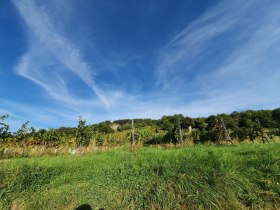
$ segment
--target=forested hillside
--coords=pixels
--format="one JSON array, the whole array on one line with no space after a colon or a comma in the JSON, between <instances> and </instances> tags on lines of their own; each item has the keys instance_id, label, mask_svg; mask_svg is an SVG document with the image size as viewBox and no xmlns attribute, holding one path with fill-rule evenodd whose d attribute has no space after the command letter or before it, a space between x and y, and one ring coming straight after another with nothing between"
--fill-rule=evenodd
<instances>
[{"instance_id":1,"label":"forested hillside","mask_svg":"<svg viewBox=\"0 0 280 210\"><path fill-rule=\"evenodd\" d=\"M242 112L234 112L230 114L222 114L214 115L204 118L193 118L181 115L165 116L158 120L148 119L134 119L132 124L132 119L125 119L113 121L107 121L96 124L86 125L86 120L81 117L79 118L77 128L69 128L63 127L56 129L51 128L35 130L37 129L28 126L29 122L25 122L16 132L10 132L9 126L6 122L8 115L1 116L0 131L0 146L2 153L6 147L16 145L23 146L42 145L46 147L55 147L61 145L65 145L74 147L85 146L92 144L96 146L113 146L134 143L140 143L144 145L173 143L174 144L190 142L195 144L200 143L211 143L219 144L241 142L245 140L265 142L271 141L280 135L280 108L272 110L260 110L256 111L250 110Z\"/></svg>"}]
</instances>

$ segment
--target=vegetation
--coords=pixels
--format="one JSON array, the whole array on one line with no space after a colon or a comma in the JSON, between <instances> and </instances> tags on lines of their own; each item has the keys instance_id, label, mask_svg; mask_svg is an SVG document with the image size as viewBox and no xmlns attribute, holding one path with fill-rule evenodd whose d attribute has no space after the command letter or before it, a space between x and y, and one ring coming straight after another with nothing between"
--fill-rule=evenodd
<instances>
[{"instance_id":1,"label":"vegetation","mask_svg":"<svg viewBox=\"0 0 280 210\"><path fill-rule=\"evenodd\" d=\"M83 203L89 203L93 209L242 209L280 209L280 149L279 145L280 129L280 108L272 110L248 111L214 115L204 118L191 118L183 115L163 116L160 120L142 119L133 119L133 129L131 119L118 120L113 122L107 121L91 125L86 125L86 119L79 117L77 128L41 129L37 130L29 125L28 120L15 132L10 132L10 127L6 122L8 115L0 116L0 160L0 191L0 209L73 209ZM130 145L132 135L134 144ZM221 145L216 147L209 145ZM190 147L185 145L195 145Z\"/></svg>"},{"instance_id":2,"label":"vegetation","mask_svg":"<svg viewBox=\"0 0 280 210\"><path fill-rule=\"evenodd\" d=\"M78 147L84 146L88 146L90 142L90 133L89 128L85 126L86 122L86 120L85 120L80 116L79 118L78 125L76 133L76 146L80 146Z\"/></svg>"},{"instance_id":3,"label":"vegetation","mask_svg":"<svg viewBox=\"0 0 280 210\"><path fill-rule=\"evenodd\" d=\"M252 144L233 146L216 147L210 146L199 146L180 148L144 148L128 150L115 150L83 156L76 156L68 155L52 157L23 158L19 159L2 160L0 166L0 209L73 209L83 203L88 203L94 209L224 209L279 209L280 199L280 148L278 143L270 144Z\"/></svg>"},{"instance_id":4,"label":"vegetation","mask_svg":"<svg viewBox=\"0 0 280 210\"><path fill-rule=\"evenodd\" d=\"M250 110L242 112L234 112L230 114L224 114L212 115L206 118L191 118L183 115L163 116L160 120L144 119L134 119L134 125L132 130L132 121L129 119L102 122L97 124L86 125L86 120L81 117L79 118L77 128L70 128L62 127L58 129L41 129L37 130L33 127L29 127L29 121L25 122L16 132L10 132L10 127L6 122L8 115L0 116L0 158L14 157L18 153L8 154L11 147L18 147L27 150L36 146L44 149L65 147L76 148L93 146L102 147L111 147L127 145L133 139L133 144L149 145L168 144L213 144L220 145L238 143L246 141L257 141L262 143L276 141L280 136L280 108L272 110L262 110L254 111ZM21 151L19 156L27 156L26 151Z\"/></svg>"}]
</instances>

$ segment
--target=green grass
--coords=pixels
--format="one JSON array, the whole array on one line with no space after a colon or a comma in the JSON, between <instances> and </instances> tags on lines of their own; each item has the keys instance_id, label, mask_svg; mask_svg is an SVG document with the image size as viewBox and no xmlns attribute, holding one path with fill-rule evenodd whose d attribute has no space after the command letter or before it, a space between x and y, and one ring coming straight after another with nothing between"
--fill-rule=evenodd
<instances>
[{"instance_id":1,"label":"green grass","mask_svg":"<svg viewBox=\"0 0 280 210\"><path fill-rule=\"evenodd\" d=\"M50 157L22 158L0 161L0 209L73 209L83 203L89 203L93 209L201 209L275 209L279 208L280 198L280 144L257 144L219 147L209 146L197 146L185 148L141 148L133 151L120 149L82 156L73 156L69 155Z\"/></svg>"}]
</instances>

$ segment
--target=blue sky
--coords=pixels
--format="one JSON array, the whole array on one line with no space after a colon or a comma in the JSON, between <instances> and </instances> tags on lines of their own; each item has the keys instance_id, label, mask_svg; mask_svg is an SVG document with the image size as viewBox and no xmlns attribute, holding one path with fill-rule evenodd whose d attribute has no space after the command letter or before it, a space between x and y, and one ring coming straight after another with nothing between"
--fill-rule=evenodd
<instances>
[{"instance_id":1,"label":"blue sky","mask_svg":"<svg viewBox=\"0 0 280 210\"><path fill-rule=\"evenodd\" d=\"M159 118L164 115L179 113L194 117L251 109L268 109L280 107L280 0L227 0L223 1L213 0L206 1L202 0L125 0L121 1L111 0L50 0L46 1L32 0L0 0L0 114L10 114L9 121L13 130L17 129L25 120L30 120L30 124L38 128L69 126L75 126L79 115L84 116L89 123L127 118Z\"/></svg>"}]
</instances>

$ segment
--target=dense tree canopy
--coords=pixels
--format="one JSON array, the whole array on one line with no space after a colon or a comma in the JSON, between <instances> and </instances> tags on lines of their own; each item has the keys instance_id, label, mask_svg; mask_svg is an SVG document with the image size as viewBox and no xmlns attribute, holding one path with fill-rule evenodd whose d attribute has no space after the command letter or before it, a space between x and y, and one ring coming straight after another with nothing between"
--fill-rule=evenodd
<instances>
[{"instance_id":1,"label":"dense tree canopy","mask_svg":"<svg viewBox=\"0 0 280 210\"><path fill-rule=\"evenodd\" d=\"M213 142L218 144L222 141L231 140L243 141L247 139L252 141L259 139L264 142L276 136L280 136L280 108L272 110L261 110L255 111L251 110L240 112L234 112L230 114L224 114L212 115L208 117L203 117L193 118L179 114L168 116L163 116L160 120L148 119L134 119L135 135L135 141L147 144L173 143L176 144L185 141L191 140L195 143ZM96 124L89 125L85 125L85 120L80 117L77 128L71 128L63 127L56 129L40 129L36 131L34 127L28 128L28 121L22 124L21 128L17 131L13 133L9 132L9 126L5 121L9 115L4 115L0 117L0 144L4 144L5 142L24 143L28 142L32 144L56 145L62 143L71 144L71 142L76 142L75 145L80 146L85 146L89 145L90 141L94 141L98 147L98 145L110 144L114 145L128 142L131 135L131 119L126 119L113 121L107 121Z\"/></svg>"}]
</instances>

